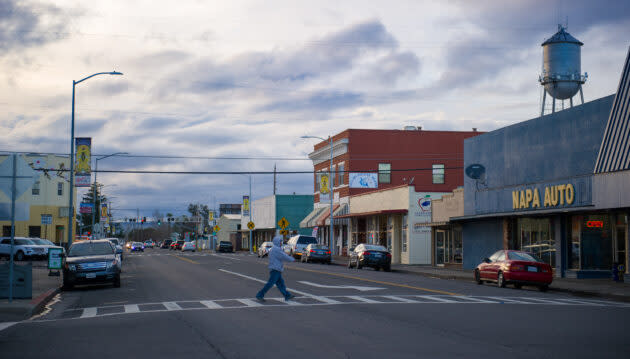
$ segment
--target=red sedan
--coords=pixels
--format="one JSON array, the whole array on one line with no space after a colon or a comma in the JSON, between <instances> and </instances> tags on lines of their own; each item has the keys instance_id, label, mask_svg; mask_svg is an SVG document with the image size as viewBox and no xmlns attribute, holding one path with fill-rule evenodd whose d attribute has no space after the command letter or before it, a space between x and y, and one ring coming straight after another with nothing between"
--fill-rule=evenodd
<instances>
[{"instance_id":1,"label":"red sedan","mask_svg":"<svg viewBox=\"0 0 630 359\"><path fill-rule=\"evenodd\" d=\"M553 280L553 275L551 266L530 253L512 250L499 250L489 258L484 258L483 262L474 270L474 279L479 285L485 281L496 282L499 287L504 287L509 283L514 284L515 288L520 289L522 285L531 285L538 286L541 291L546 291Z\"/></svg>"}]
</instances>

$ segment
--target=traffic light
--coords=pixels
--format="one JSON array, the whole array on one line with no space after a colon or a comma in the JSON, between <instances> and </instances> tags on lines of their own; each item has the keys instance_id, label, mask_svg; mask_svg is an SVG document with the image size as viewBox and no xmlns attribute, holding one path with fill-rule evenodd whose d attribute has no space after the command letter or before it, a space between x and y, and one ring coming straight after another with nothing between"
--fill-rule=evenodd
<instances>
[{"instance_id":1,"label":"traffic light","mask_svg":"<svg viewBox=\"0 0 630 359\"><path fill-rule=\"evenodd\" d=\"M161 219L158 219L157 224L160 225L161 225Z\"/></svg>"},{"instance_id":2,"label":"traffic light","mask_svg":"<svg viewBox=\"0 0 630 359\"><path fill-rule=\"evenodd\" d=\"M145 223L146 221L146 217L143 217L142 219L142 223Z\"/></svg>"}]
</instances>

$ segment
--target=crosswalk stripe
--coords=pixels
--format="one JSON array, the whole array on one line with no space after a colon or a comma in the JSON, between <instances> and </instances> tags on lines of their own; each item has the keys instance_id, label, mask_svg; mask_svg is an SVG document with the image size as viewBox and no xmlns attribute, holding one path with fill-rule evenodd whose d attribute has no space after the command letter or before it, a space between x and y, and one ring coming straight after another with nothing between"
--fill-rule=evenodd
<instances>
[{"instance_id":1,"label":"crosswalk stripe","mask_svg":"<svg viewBox=\"0 0 630 359\"><path fill-rule=\"evenodd\" d=\"M127 304L129 305L124 305L125 313L136 313L140 311L139 308L140 307L136 304Z\"/></svg>"},{"instance_id":2,"label":"crosswalk stripe","mask_svg":"<svg viewBox=\"0 0 630 359\"><path fill-rule=\"evenodd\" d=\"M437 302L448 303L458 303L457 301L451 300L448 299L435 296L427 295L417 295L417 297L430 300Z\"/></svg>"},{"instance_id":3,"label":"crosswalk stripe","mask_svg":"<svg viewBox=\"0 0 630 359\"><path fill-rule=\"evenodd\" d=\"M348 298L354 299L354 300L366 303L374 304L381 303L381 304L386 302L384 302L378 301L363 297L357 296L345 296Z\"/></svg>"},{"instance_id":4,"label":"crosswalk stripe","mask_svg":"<svg viewBox=\"0 0 630 359\"><path fill-rule=\"evenodd\" d=\"M339 304L342 303L338 301L327 297L321 296L309 295L308 297L312 298L319 301L329 304Z\"/></svg>"},{"instance_id":5,"label":"crosswalk stripe","mask_svg":"<svg viewBox=\"0 0 630 359\"><path fill-rule=\"evenodd\" d=\"M238 299L236 300L250 307L258 307L263 305L259 303L250 299Z\"/></svg>"},{"instance_id":6,"label":"crosswalk stripe","mask_svg":"<svg viewBox=\"0 0 630 359\"><path fill-rule=\"evenodd\" d=\"M211 301L200 301L201 304L210 309L217 309L224 308L215 302Z\"/></svg>"},{"instance_id":7,"label":"crosswalk stripe","mask_svg":"<svg viewBox=\"0 0 630 359\"><path fill-rule=\"evenodd\" d=\"M558 298L557 301L569 302L570 304L587 305L604 306L604 304L595 303L586 301L573 299L565 298Z\"/></svg>"},{"instance_id":8,"label":"crosswalk stripe","mask_svg":"<svg viewBox=\"0 0 630 359\"><path fill-rule=\"evenodd\" d=\"M10 327L18 323L19 322L2 322L4 323L0 323L0 331L1 331Z\"/></svg>"},{"instance_id":9,"label":"crosswalk stripe","mask_svg":"<svg viewBox=\"0 0 630 359\"><path fill-rule=\"evenodd\" d=\"M89 308L84 308L80 318L88 318L95 317L97 313L97 309L96 307L93 307Z\"/></svg>"},{"instance_id":10,"label":"crosswalk stripe","mask_svg":"<svg viewBox=\"0 0 630 359\"><path fill-rule=\"evenodd\" d=\"M405 303L421 303L418 301L401 297L397 296L380 296L386 298L400 302Z\"/></svg>"},{"instance_id":11,"label":"crosswalk stripe","mask_svg":"<svg viewBox=\"0 0 630 359\"><path fill-rule=\"evenodd\" d=\"M165 302L163 303L162 303L166 309L170 311L175 310L180 310L182 309L177 303L173 302Z\"/></svg>"},{"instance_id":12,"label":"crosswalk stripe","mask_svg":"<svg viewBox=\"0 0 630 359\"><path fill-rule=\"evenodd\" d=\"M509 298L501 297L495 297L489 296L491 297L485 297L491 299L496 300L500 302L504 302L516 304L532 304L529 302L523 301Z\"/></svg>"},{"instance_id":13,"label":"crosswalk stripe","mask_svg":"<svg viewBox=\"0 0 630 359\"><path fill-rule=\"evenodd\" d=\"M488 303L495 304L498 302L495 300L487 300L469 296L456 296L455 298L463 299L463 300L471 302L480 303Z\"/></svg>"},{"instance_id":14,"label":"crosswalk stripe","mask_svg":"<svg viewBox=\"0 0 630 359\"><path fill-rule=\"evenodd\" d=\"M526 300L538 302L546 304L559 305L569 305L569 303L561 302L560 302L557 300L550 300L531 297L527 298L520 298L522 299L526 299ZM534 304L538 304L536 303L531 303Z\"/></svg>"},{"instance_id":15,"label":"crosswalk stripe","mask_svg":"<svg viewBox=\"0 0 630 359\"><path fill-rule=\"evenodd\" d=\"M303 305L303 304L293 300L285 301L285 299L283 298L269 298L269 299L284 303L288 305L296 306L297 305Z\"/></svg>"}]
</instances>

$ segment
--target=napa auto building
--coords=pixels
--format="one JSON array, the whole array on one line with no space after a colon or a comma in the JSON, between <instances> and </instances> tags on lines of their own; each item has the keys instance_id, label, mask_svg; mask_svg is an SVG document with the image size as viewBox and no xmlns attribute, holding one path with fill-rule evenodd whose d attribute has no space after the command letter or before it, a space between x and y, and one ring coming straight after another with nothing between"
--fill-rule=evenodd
<instances>
[{"instance_id":1,"label":"napa auto building","mask_svg":"<svg viewBox=\"0 0 630 359\"><path fill-rule=\"evenodd\" d=\"M544 261L552 265L556 277L589 278L610 277L612 268L621 264L628 273L628 219L630 212L630 52L624 66L617 93L574 107L466 139L464 145L464 166L479 165L483 173L464 178L464 216L450 219L461 224L463 237L463 269L473 269L486 257L501 249L517 249L535 253Z\"/></svg>"}]
</instances>

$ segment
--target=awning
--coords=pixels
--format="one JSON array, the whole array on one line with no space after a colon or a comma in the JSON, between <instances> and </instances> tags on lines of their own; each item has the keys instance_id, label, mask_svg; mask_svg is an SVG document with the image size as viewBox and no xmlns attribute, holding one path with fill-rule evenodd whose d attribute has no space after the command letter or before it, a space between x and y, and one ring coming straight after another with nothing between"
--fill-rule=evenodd
<instances>
[{"instance_id":1,"label":"awning","mask_svg":"<svg viewBox=\"0 0 630 359\"><path fill-rule=\"evenodd\" d=\"M300 228L311 228L316 226L315 221L315 219L321 215L325 210L329 210L329 207L319 207L312 210L299 224Z\"/></svg>"},{"instance_id":2,"label":"awning","mask_svg":"<svg viewBox=\"0 0 630 359\"><path fill-rule=\"evenodd\" d=\"M380 215L401 214L407 214L409 210L405 209L394 209L392 210L387 210L375 211L367 212L355 213L351 213L343 215L338 216L337 218L363 217Z\"/></svg>"},{"instance_id":3,"label":"awning","mask_svg":"<svg viewBox=\"0 0 630 359\"><path fill-rule=\"evenodd\" d=\"M324 212L318 217L317 216L316 225L320 226L324 226L326 222L326 219L330 217L330 207L328 207L328 210ZM341 205L337 204L333 206L333 213Z\"/></svg>"},{"instance_id":4,"label":"awning","mask_svg":"<svg viewBox=\"0 0 630 359\"><path fill-rule=\"evenodd\" d=\"M349 213L349 207L348 203L342 203L341 205L337 207L338 208L333 211L333 218L334 224L343 224L342 220L343 221L347 220L347 218L340 218L340 216L345 215ZM330 225L330 219L326 218L325 225Z\"/></svg>"},{"instance_id":5,"label":"awning","mask_svg":"<svg viewBox=\"0 0 630 359\"><path fill-rule=\"evenodd\" d=\"M465 221L479 219L499 218L504 217L521 216L519 217L528 216L539 216L549 214L560 214L573 212L586 211L592 211L595 206L593 205L587 205L589 206L574 207L570 207L558 208L543 210L537 210L523 211L511 212L491 213L487 214L473 215L457 217L451 217L450 220L451 222L458 221Z\"/></svg>"}]
</instances>

